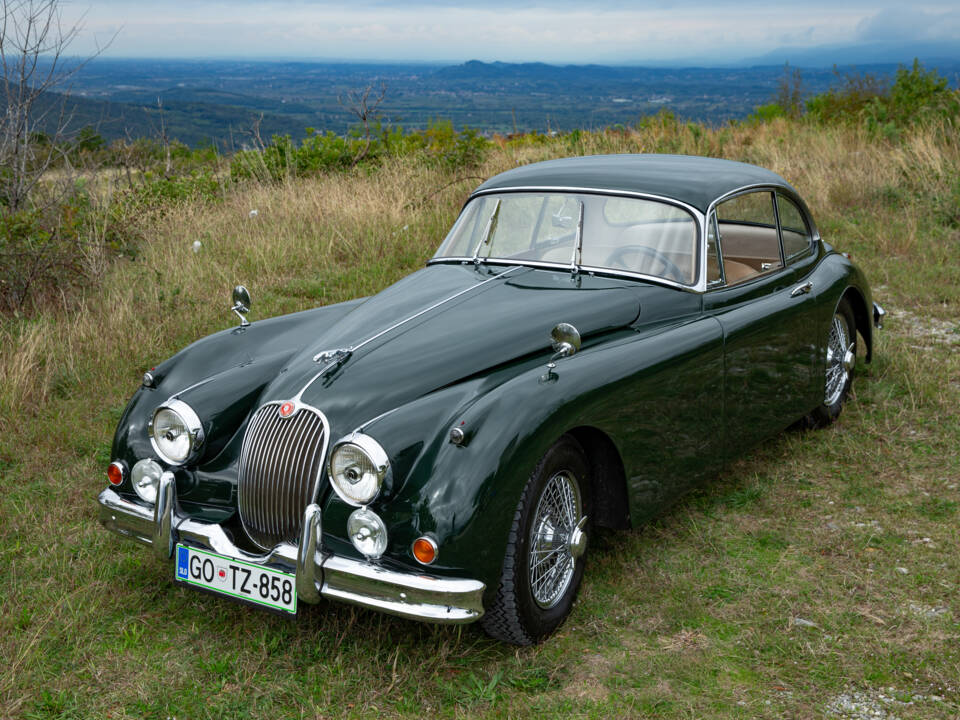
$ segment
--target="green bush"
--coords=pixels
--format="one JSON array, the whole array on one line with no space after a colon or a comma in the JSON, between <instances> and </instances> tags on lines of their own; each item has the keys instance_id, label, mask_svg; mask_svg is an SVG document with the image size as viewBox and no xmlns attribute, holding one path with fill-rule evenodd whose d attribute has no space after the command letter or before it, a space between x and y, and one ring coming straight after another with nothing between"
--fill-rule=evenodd
<instances>
[{"instance_id":1,"label":"green bush","mask_svg":"<svg viewBox=\"0 0 960 720\"><path fill-rule=\"evenodd\" d=\"M941 77L936 70L927 70L915 59L911 69L901 66L897 71L894 83L890 86L883 79L871 74L851 74L844 77L842 87L809 98L806 103L808 117L825 124L840 123L863 123L876 132L890 136L895 135L898 129L932 119L941 119L951 123L956 123L960 108L958 92L950 89L946 78Z\"/></svg>"},{"instance_id":2,"label":"green bush","mask_svg":"<svg viewBox=\"0 0 960 720\"><path fill-rule=\"evenodd\" d=\"M0 314L17 313L30 309L41 296L54 296L67 290L82 278L81 255L77 237L71 233L73 223L69 222L52 231L52 225L37 209L9 214L0 214Z\"/></svg>"},{"instance_id":3,"label":"green bush","mask_svg":"<svg viewBox=\"0 0 960 720\"><path fill-rule=\"evenodd\" d=\"M344 137L330 132L322 133L307 127L308 136L298 146L289 135L273 136L270 143L260 150L244 150L234 155L230 163L230 177L235 180L254 179L263 182L279 182L290 177L316 176L323 173L345 170L358 165L374 166L385 156L403 156L422 153L424 161L431 165L452 170L478 165L486 156L490 143L474 129L466 127L457 132L449 121L435 121L426 130L405 132L402 127L373 124L368 133L357 127Z\"/></svg>"},{"instance_id":4,"label":"green bush","mask_svg":"<svg viewBox=\"0 0 960 720\"><path fill-rule=\"evenodd\" d=\"M167 176L157 175L151 172L145 173L141 182L131 190L120 193L117 199L123 204L136 206L140 209L149 208L154 209L198 200L213 202L221 200L223 196L223 187L211 170L194 170L188 174Z\"/></svg>"}]
</instances>

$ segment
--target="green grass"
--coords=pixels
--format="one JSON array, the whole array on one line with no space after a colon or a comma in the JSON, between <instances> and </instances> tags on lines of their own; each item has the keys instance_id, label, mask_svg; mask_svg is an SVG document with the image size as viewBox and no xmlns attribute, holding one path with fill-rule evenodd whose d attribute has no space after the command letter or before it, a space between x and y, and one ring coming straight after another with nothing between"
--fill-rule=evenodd
<instances>
[{"instance_id":1,"label":"green grass","mask_svg":"<svg viewBox=\"0 0 960 720\"><path fill-rule=\"evenodd\" d=\"M890 314L872 365L858 364L854 394L837 424L822 431L780 433L644 528L594 537L582 592L569 620L544 645L519 650L487 639L477 627L433 627L332 603L309 607L295 621L175 586L171 565L99 528L95 506L115 425L144 368L204 333L229 326L228 291L239 280L252 287L253 319L374 293L420 265L442 237L471 183L458 185L425 203L417 201L455 178L410 163L285 186L241 188L218 206L182 205L144 224L149 241L136 262L115 263L76 315L5 321L0 328L0 718L114 718L487 717L817 717L827 715L841 694L859 693L894 716L925 718L957 717L960 703L960 348L960 232L943 199L955 196L960 164L955 136L920 132L894 146L846 132L774 123L768 126L697 132L653 128L636 135L579 135L582 152L663 149L710 153L757 162L783 173L807 197L827 239L854 255ZM506 145L489 160L482 174L568 151L563 138L551 145ZM188 252L194 237L205 238L201 254Z\"/></svg>"}]
</instances>

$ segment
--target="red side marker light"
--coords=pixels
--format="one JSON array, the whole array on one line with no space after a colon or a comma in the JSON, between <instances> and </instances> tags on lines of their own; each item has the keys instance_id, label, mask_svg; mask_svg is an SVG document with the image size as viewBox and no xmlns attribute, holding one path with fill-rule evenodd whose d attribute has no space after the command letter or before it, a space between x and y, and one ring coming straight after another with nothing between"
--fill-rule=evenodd
<instances>
[{"instance_id":1,"label":"red side marker light","mask_svg":"<svg viewBox=\"0 0 960 720\"><path fill-rule=\"evenodd\" d=\"M108 480L111 485L118 486L123 483L125 476L124 467L120 462L114 461L108 466L107 473Z\"/></svg>"}]
</instances>

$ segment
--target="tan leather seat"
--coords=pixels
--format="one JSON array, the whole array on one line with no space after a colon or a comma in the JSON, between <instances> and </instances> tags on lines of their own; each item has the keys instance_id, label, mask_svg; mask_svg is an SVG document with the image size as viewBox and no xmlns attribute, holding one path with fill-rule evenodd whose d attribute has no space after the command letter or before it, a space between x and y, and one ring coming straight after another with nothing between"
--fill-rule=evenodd
<instances>
[{"instance_id":1,"label":"tan leather seat","mask_svg":"<svg viewBox=\"0 0 960 720\"><path fill-rule=\"evenodd\" d=\"M756 270L747 264L731 260L725 260L723 264L726 282L729 285L736 284L751 277L760 274Z\"/></svg>"},{"instance_id":2,"label":"tan leather seat","mask_svg":"<svg viewBox=\"0 0 960 720\"><path fill-rule=\"evenodd\" d=\"M734 285L758 273L749 265L732 260L725 260L724 264L726 283L728 285ZM717 262L715 257L711 255L708 259L708 278L719 278L719 271Z\"/></svg>"}]
</instances>

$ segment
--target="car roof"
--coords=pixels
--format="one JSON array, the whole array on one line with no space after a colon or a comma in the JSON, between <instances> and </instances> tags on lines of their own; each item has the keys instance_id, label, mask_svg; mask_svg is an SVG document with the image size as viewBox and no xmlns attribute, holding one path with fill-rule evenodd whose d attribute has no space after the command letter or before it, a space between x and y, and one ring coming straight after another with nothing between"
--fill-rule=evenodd
<instances>
[{"instance_id":1,"label":"car roof","mask_svg":"<svg viewBox=\"0 0 960 720\"><path fill-rule=\"evenodd\" d=\"M750 185L774 185L790 190L793 195L798 194L781 176L763 168L741 162L696 156L653 154L618 154L574 157L548 161L522 166L497 175L484 182L475 192L529 188L567 188L648 194L674 199L705 212L713 201L730 192Z\"/></svg>"}]
</instances>

